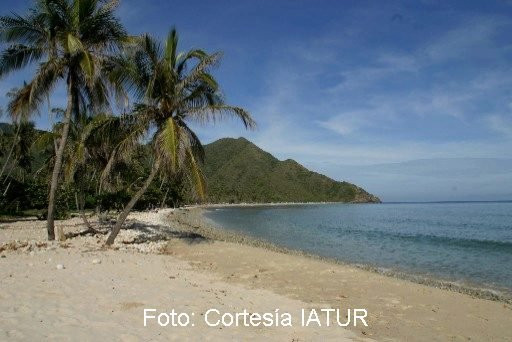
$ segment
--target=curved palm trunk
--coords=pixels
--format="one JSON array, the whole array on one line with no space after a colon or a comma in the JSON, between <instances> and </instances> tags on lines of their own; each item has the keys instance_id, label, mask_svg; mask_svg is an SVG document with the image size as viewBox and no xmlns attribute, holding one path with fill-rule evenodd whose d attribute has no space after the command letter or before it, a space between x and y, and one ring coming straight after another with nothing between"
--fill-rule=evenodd
<instances>
[{"instance_id":1,"label":"curved palm trunk","mask_svg":"<svg viewBox=\"0 0 512 342\"><path fill-rule=\"evenodd\" d=\"M83 193L82 193L79 200L80 208L80 214L87 228L87 232L91 232L95 234L99 232L95 228L94 229L88 220L85 211L85 201L83 197Z\"/></svg>"},{"instance_id":2,"label":"curved palm trunk","mask_svg":"<svg viewBox=\"0 0 512 342\"><path fill-rule=\"evenodd\" d=\"M88 220L85 211L85 205L82 191L81 190L79 195L76 191L75 194L75 198L77 210L85 225L87 229L86 231L91 232L98 232L92 226Z\"/></svg>"},{"instance_id":3,"label":"curved palm trunk","mask_svg":"<svg viewBox=\"0 0 512 342\"><path fill-rule=\"evenodd\" d=\"M96 229L93 228L88 220L84 210L82 207L80 210L80 215L86 226L88 231L96 232Z\"/></svg>"},{"instance_id":4,"label":"curved palm trunk","mask_svg":"<svg viewBox=\"0 0 512 342\"><path fill-rule=\"evenodd\" d=\"M4 192L3 191L3 196L6 196L7 192L10 187L12 180L10 180Z\"/></svg>"},{"instance_id":5,"label":"curved palm trunk","mask_svg":"<svg viewBox=\"0 0 512 342\"><path fill-rule=\"evenodd\" d=\"M48 240L55 240L54 219L55 202L56 192L58 185L60 172L61 170L64 151L69 131L72 111L73 107L73 103L72 82L69 77L68 81L67 108L65 114L62 136L56 152L56 157L52 175L51 183L48 202L47 224Z\"/></svg>"},{"instance_id":6,"label":"curved palm trunk","mask_svg":"<svg viewBox=\"0 0 512 342\"><path fill-rule=\"evenodd\" d=\"M5 184L5 183L9 178L14 170L15 170L16 166L16 164L18 159L17 157L14 161L13 165L10 167L9 171L6 175L5 179L3 180L3 184Z\"/></svg>"},{"instance_id":7,"label":"curved palm trunk","mask_svg":"<svg viewBox=\"0 0 512 342\"><path fill-rule=\"evenodd\" d=\"M15 142L13 142L13 143L10 150L8 155L7 156L2 168L0 171L0 176L1 178L3 174L6 169L8 163L10 159L15 146Z\"/></svg>"},{"instance_id":8,"label":"curved palm trunk","mask_svg":"<svg viewBox=\"0 0 512 342\"><path fill-rule=\"evenodd\" d=\"M162 200L161 205L160 204L161 209L163 209L165 205L166 201L170 188L170 186L168 186L164 196Z\"/></svg>"},{"instance_id":9,"label":"curved palm trunk","mask_svg":"<svg viewBox=\"0 0 512 342\"><path fill-rule=\"evenodd\" d=\"M120 214L114 227L106 242L106 245L112 245L120 230L131 210L140 198L145 192L151 183L158 172L159 166L159 162L154 162L151 173L145 181L143 185L136 193L125 207L122 213Z\"/></svg>"}]
</instances>

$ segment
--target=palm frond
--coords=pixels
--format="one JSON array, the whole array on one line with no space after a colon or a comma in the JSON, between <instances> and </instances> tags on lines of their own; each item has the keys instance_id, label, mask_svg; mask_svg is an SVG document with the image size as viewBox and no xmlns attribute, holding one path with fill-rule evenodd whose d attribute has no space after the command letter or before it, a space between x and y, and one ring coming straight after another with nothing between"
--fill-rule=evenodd
<instances>
[{"instance_id":1,"label":"palm frond","mask_svg":"<svg viewBox=\"0 0 512 342\"><path fill-rule=\"evenodd\" d=\"M195 133L184 121L180 120L178 123L181 128L187 135L188 140L188 144L193 154L200 163L203 163L205 158L205 153L204 148L199 138Z\"/></svg>"},{"instance_id":2,"label":"palm frond","mask_svg":"<svg viewBox=\"0 0 512 342\"><path fill-rule=\"evenodd\" d=\"M107 163L100 176L100 183L104 184L106 180L111 173L112 169L117 161L128 160L142 138L148 132L150 121L146 118L147 113L143 110L139 109L137 114L128 116L128 119L122 118L117 118L117 120L112 120L106 125L104 127L111 132L120 136L108 158ZM113 131L115 128L116 132Z\"/></svg>"},{"instance_id":3,"label":"palm frond","mask_svg":"<svg viewBox=\"0 0 512 342\"><path fill-rule=\"evenodd\" d=\"M210 55L208 55L200 59L196 66L191 70L189 74L180 81L177 86L178 92L179 92L197 82L201 75L208 72L211 68L213 68L219 63L223 53L217 52Z\"/></svg>"},{"instance_id":4,"label":"palm frond","mask_svg":"<svg viewBox=\"0 0 512 342\"><path fill-rule=\"evenodd\" d=\"M174 172L178 167L179 162L180 134L180 128L173 118L169 117L165 122L157 138L159 142L160 151L164 156L170 165L171 171Z\"/></svg>"},{"instance_id":5,"label":"palm frond","mask_svg":"<svg viewBox=\"0 0 512 342\"><path fill-rule=\"evenodd\" d=\"M187 148L187 156L186 163L188 172L186 174L193 185L196 194L202 201L206 196L206 183L204 175L193 154L191 150Z\"/></svg>"},{"instance_id":6,"label":"palm frond","mask_svg":"<svg viewBox=\"0 0 512 342\"><path fill-rule=\"evenodd\" d=\"M165 48L165 53L164 57L167 62L172 69L174 69L176 65L177 57L178 34L175 28L173 28L169 33L166 41Z\"/></svg>"},{"instance_id":7,"label":"palm frond","mask_svg":"<svg viewBox=\"0 0 512 342\"><path fill-rule=\"evenodd\" d=\"M205 51L198 49L194 49L189 51L188 52L179 54L176 69L178 75L182 75L184 71L186 71L188 61L189 62L193 59L201 60L207 57L208 55Z\"/></svg>"},{"instance_id":8,"label":"palm frond","mask_svg":"<svg viewBox=\"0 0 512 342\"><path fill-rule=\"evenodd\" d=\"M14 121L21 119L27 120L39 107L45 100L56 84L64 71L62 65L59 60L51 60L51 61L41 64L34 79L16 92L15 97L8 103L8 110L11 117Z\"/></svg>"},{"instance_id":9,"label":"palm frond","mask_svg":"<svg viewBox=\"0 0 512 342\"><path fill-rule=\"evenodd\" d=\"M17 14L14 14L10 16L0 16L0 41L8 43L18 43L27 44L41 43L46 37L46 32L44 28L44 15L33 13L25 18Z\"/></svg>"},{"instance_id":10,"label":"palm frond","mask_svg":"<svg viewBox=\"0 0 512 342\"><path fill-rule=\"evenodd\" d=\"M227 117L232 117L240 119L246 128L251 129L256 129L256 123L251 116L245 109L238 107L226 105L212 105L214 106L209 106L194 108L187 108L183 114L184 119L189 119L201 123L216 122L220 119L223 119Z\"/></svg>"},{"instance_id":11,"label":"palm frond","mask_svg":"<svg viewBox=\"0 0 512 342\"><path fill-rule=\"evenodd\" d=\"M40 59L44 55L44 51L41 47L37 47L18 44L17 45L13 45L6 49L0 56L0 77L5 75L12 71L18 70L23 68L29 64Z\"/></svg>"}]
</instances>

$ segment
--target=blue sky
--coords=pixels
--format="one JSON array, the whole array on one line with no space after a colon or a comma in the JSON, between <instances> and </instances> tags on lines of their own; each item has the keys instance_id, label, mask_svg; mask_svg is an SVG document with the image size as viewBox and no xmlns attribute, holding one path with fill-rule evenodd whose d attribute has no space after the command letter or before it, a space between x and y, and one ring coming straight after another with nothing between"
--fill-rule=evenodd
<instances>
[{"instance_id":1,"label":"blue sky","mask_svg":"<svg viewBox=\"0 0 512 342\"><path fill-rule=\"evenodd\" d=\"M150 1L122 0L118 14L131 33L150 32L162 38L174 24L181 34L182 48L199 47L224 53L223 61L216 73L229 103L245 107L251 112L259 125L256 131L247 133L239 123L230 121L214 126L195 126L205 144L225 136L244 136L281 159L292 158L312 169L339 180L348 180L364 187L388 201L512 199L512 18L512 1L506 1L284 1ZM31 76L29 70L0 80L0 94ZM19 1L14 4L1 3L0 12L24 11L30 1ZM64 103L63 89L58 89L50 101L53 106ZM47 109L42 109L37 126L48 127ZM6 100L2 96L0 106L4 107Z\"/></svg>"}]
</instances>

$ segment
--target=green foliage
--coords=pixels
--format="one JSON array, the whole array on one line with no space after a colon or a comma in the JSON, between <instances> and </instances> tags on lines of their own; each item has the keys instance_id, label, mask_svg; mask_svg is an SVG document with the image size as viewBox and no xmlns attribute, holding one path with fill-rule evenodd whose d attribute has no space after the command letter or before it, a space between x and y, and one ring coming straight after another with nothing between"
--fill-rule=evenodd
<instances>
[{"instance_id":1,"label":"green foliage","mask_svg":"<svg viewBox=\"0 0 512 342\"><path fill-rule=\"evenodd\" d=\"M109 67L110 77L117 84L122 84L127 89L131 90L136 100L133 111L127 117L131 123L131 134L121 141L115 151L115 156L121 158L127 153L131 153L135 144L139 142L142 136L150 135L149 152L153 159L153 165L162 178L174 177L178 174L188 178L195 191L198 198L204 199L204 179L199 163L203 158L204 154L201 142L189 126L190 122L214 122L227 116L238 118L248 128L253 127L254 123L250 115L241 108L228 105L224 102L219 86L211 72L220 60L221 53L209 54L202 50L196 49L184 52L178 52L178 35L176 30L172 28L162 45L150 35L144 35L133 41L135 45L113 60Z\"/></svg>"},{"instance_id":2,"label":"green foliage","mask_svg":"<svg viewBox=\"0 0 512 342\"><path fill-rule=\"evenodd\" d=\"M104 193L96 196L96 204L100 206L102 210L109 211L113 210L118 211L123 209L125 203L130 199L130 194L124 189L114 192Z\"/></svg>"},{"instance_id":3,"label":"green foliage","mask_svg":"<svg viewBox=\"0 0 512 342\"><path fill-rule=\"evenodd\" d=\"M37 0L25 15L13 14L0 16L0 42L4 48L0 54L0 78L13 72L37 63L32 79L13 93L8 105L8 112L14 122L19 123L25 122L39 110L59 83L65 83L67 92L67 105L60 135L60 143L53 161L49 162L54 167L48 199L48 236L51 241L55 238L53 220L54 216L58 217L59 183L69 125L73 115L79 114L87 109L91 109L95 112L108 107L111 93L124 94L117 84L111 82L105 73L105 66L111 57L122 48L128 39L127 33L114 13L118 3L114 1L80 0ZM15 166L27 173L31 160L18 158ZM21 141L31 142L30 138Z\"/></svg>"},{"instance_id":4,"label":"green foliage","mask_svg":"<svg viewBox=\"0 0 512 342\"><path fill-rule=\"evenodd\" d=\"M31 180L24 184L24 189L23 194L26 201L23 209L46 209L47 205L47 201L48 193L47 184L40 182Z\"/></svg>"},{"instance_id":5,"label":"green foliage","mask_svg":"<svg viewBox=\"0 0 512 342\"><path fill-rule=\"evenodd\" d=\"M375 202L379 199L353 184L345 182L337 182L327 177L308 170L293 160L280 161L245 139L222 139L205 146L205 162L203 169L207 179L208 201L219 203L262 202L301 202L324 201L359 202ZM106 211L121 211L150 171L152 160L150 156L151 146L138 144L134 149L131 159L113 168L110 183L99 195L95 185L98 177L88 178L91 183L84 187L83 178L60 185L56 205L58 218L66 218L70 211L76 211L75 192L83 191L85 208L92 209L99 207ZM51 169L51 158L53 141L49 140L45 146L38 146L32 149L32 171L24 177L16 177L16 171L0 179L0 214L14 214L31 209L35 209L43 213L39 216L44 219L48 193L48 176ZM164 206L173 207L196 202L189 179L184 175L178 174L173 177L161 177L152 183L136 205L134 209L142 210ZM0 136L8 147L14 139L12 126L3 125L4 134ZM94 169L78 170L81 178L90 176ZM89 167L95 163L94 159L89 159L85 164ZM44 136L44 132L36 130L34 134L38 137ZM69 146L76 146L72 139ZM97 156L97 150L90 153ZM72 148L67 158L72 155Z\"/></svg>"},{"instance_id":6,"label":"green foliage","mask_svg":"<svg viewBox=\"0 0 512 342\"><path fill-rule=\"evenodd\" d=\"M106 63L114 52L118 51L128 39L128 35L114 13L116 6L115 2L109 2L93 0L47 0L35 2L26 15L15 14L0 16L0 41L6 47L0 54L0 77L4 76L33 64L38 64L32 80L14 93L9 102L8 109L9 115L16 121L25 121L39 109L60 81L66 81L68 94L68 107L73 106L73 113L92 105L100 107L108 104L107 87L117 88L115 84L111 84L102 72Z\"/></svg>"},{"instance_id":7,"label":"green foliage","mask_svg":"<svg viewBox=\"0 0 512 342\"><path fill-rule=\"evenodd\" d=\"M133 195L149 172L151 167L151 149L149 145L136 144L128 160L115 162L107 182L108 186L98 195L97 188L101 168L105 168L106 158L103 153L109 154L105 144L105 131L99 130L99 136L88 133L89 122L94 123L94 118L84 123L73 122L68 147L65 154L66 165L74 162L75 168L65 167L62 174L70 179L59 187L56 205L56 218L67 218L70 211L76 211L75 193L82 193L84 198L84 208L89 209L101 208L102 211L120 211ZM46 219L46 211L48 204L48 183L53 163L54 146L53 139L58 136L58 130L52 133L33 129L30 135L22 135L23 146L32 144L29 149L14 147L15 156L28 154L30 166L25 173L17 158L12 158L8 168L14 167L12 172L0 178L0 214L19 215L28 210L42 219ZM191 201L192 195L189 190L191 186L185 177L177 176L154 182L134 208L141 210L163 206L173 207ZM13 143L20 140L15 138L16 125L0 124L0 143L4 152L0 159L0 167L7 158L5 150L9 150ZM86 158L79 157L78 149L83 143ZM17 154L19 149L23 154Z\"/></svg>"},{"instance_id":8,"label":"green foliage","mask_svg":"<svg viewBox=\"0 0 512 342\"><path fill-rule=\"evenodd\" d=\"M235 203L246 202L250 203L273 202L377 202L380 200L357 186L346 182L337 182L325 176L308 170L293 160L280 161L244 138L235 139L225 138L205 146L205 160L204 171L208 184L208 198L210 202L221 203Z\"/></svg>"},{"instance_id":9,"label":"green foliage","mask_svg":"<svg viewBox=\"0 0 512 342\"><path fill-rule=\"evenodd\" d=\"M39 214L39 218L43 219L46 218L46 212L48 193L48 185L37 180L31 179L21 182L11 177L5 177L0 182L3 189L2 195L0 197L0 213L14 215L18 215L27 210L36 210ZM72 202L72 196L69 189L62 189L58 194L56 205L56 218L62 219L69 217L70 206Z\"/></svg>"}]
</instances>

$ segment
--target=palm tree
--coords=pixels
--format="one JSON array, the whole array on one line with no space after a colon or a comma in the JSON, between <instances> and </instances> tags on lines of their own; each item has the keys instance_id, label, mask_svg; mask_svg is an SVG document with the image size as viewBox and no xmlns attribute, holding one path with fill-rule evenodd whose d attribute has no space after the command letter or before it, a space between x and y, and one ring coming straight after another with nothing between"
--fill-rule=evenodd
<instances>
[{"instance_id":1,"label":"palm tree","mask_svg":"<svg viewBox=\"0 0 512 342\"><path fill-rule=\"evenodd\" d=\"M122 44L127 38L126 32L114 14L117 1L83 0L35 0L35 5L25 17L17 14L0 17L0 41L11 45L0 55L0 77L38 61L39 65L32 81L21 88L9 104L9 112L13 118L27 117L33 114L61 81L66 82L67 102L60 141L57 148L48 200L47 227L49 240L55 240L54 220L55 197L72 113L77 112L89 105L99 107L108 105L108 90L111 85L104 76L103 66L112 54L120 49Z\"/></svg>"},{"instance_id":2,"label":"palm tree","mask_svg":"<svg viewBox=\"0 0 512 342\"><path fill-rule=\"evenodd\" d=\"M77 209L89 232L96 232L89 222L85 214L85 200L84 195L85 190L95 183L95 177L97 164L92 155L92 150L96 148L99 141L105 142L109 141L96 136L102 135L101 129L117 119L110 115L102 113L94 114L81 111L73 115L70 125L68 136L68 142L64 150L63 160L64 168L64 179L67 184L72 184L75 195ZM41 148L45 146L50 146L55 141L61 139L63 128L63 123L59 122L54 125L52 132L45 132L35 141L35 146ZM52 111L57 117L62 118L65 114L65 110L55 107ZM53 157L46 162L53 165Z\"/></svg>"},{"instance_id":3,"label":"palm tree","mask_svg":"<svg viewBox=\"0 0 512 342\"><path fill-rule=\"evenodd\" d=\"M106 140L96 139L96 135L101 135L100 129L104 126L108 125L114 118L107 114L97 114L93 116L82 112L81 115L74 120L70 136L72 143L68 145L66 153L64 172L65 180L69 183L74 183L76 201L78 211L89 231L96 232L87 219L85 212L85 204L84 191L94 183L97 163L93 158L92 150L98 147L96 142Z\"/></svg>"},{"instance_id":4,"label":"palm tree","mask_svg":"<svg viewBox=\"0 0 512 342\"><path fill-rule=\"evenodd\" d=\"M178 36L176 30L172 28L163 46L148 35L141 37L135 48L118 57L111 69L111 77L117 83L123 84L127 90L132 90L138 102L127 119L133 126L131 134L118 145L117 154L127 151L144 136L150 135L149 142L153 156L151 171L139 190L135 193L118 218L116 224L106 242L110 246L114 241L129 213L159 172L172 176L183 169L195 186L197 194L200 198L204 198L205 182L199 165L204 155L203 147L198 137L188 125L190 121L208 122L215 121L228 115L239 118L247 128L253 128L255 124L249 113L241 108L225 105L218 84L210 71L220 60L220 53L208 54L201 50L196 49L181 53L178 52Z\"/></svg>"}]
</instances>

